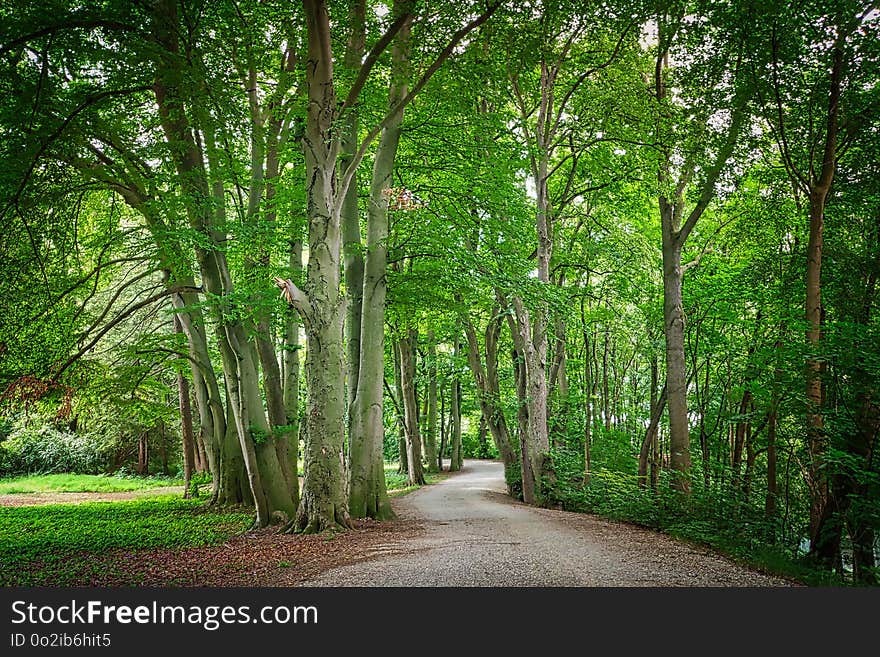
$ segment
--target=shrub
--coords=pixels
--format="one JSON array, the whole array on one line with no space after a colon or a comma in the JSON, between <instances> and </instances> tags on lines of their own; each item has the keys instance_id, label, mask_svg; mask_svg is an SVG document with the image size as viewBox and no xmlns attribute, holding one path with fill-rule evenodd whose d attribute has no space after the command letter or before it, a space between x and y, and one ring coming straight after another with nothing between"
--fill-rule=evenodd
<instances>
[{"instance_id":1,"label":"shrub","mask_svg":"<svg viewBox=\"0 0 880 657\"><path fill-rule=\"evenodd\" d=\"M104 462L99 443L89 436L59 430L49 425L36 427L17 426L0 446L0 473L6 474L21 473L52 473L71 472L87 474L97 474L102 468Z\"/></svg>"},{"instance_id":2,"label":"shrub","mask_svg":"<svg viewBox=\"0 0 880 657\"><path fill-rule=\"evenodd\" d=\"M505 481L510 495L516 499L523 500L523 495L522 476L520 459L517 456L505 469Z\"/></svg>"}]
</instances>

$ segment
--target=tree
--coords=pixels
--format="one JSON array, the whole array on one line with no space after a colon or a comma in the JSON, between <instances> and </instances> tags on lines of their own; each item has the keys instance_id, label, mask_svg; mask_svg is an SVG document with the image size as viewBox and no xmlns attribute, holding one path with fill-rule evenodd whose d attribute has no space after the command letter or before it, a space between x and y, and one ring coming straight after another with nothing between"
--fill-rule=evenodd
<instances>
[{"instance_id":1,"label":"tree","mask_svg":"<svg viewBox=\"0 0 880 657\"><path fill-rule=\"evenodd\" d=\"M675 16L661 11L657 19L657 52L654 70L654 94L659 114L657 124L659 204L662 232L664 303L664 327L666 342L666 379L670 434L671 468L676 474L675 487L684 492L691 490L688 476L691 466L687 395L687 377L684 344L685 316L682 304L682 251L693 230L714 197L716 186L748 120L749 112L747 105L751 94L743 71L742 55L749 23L744 23L729 34L724 34L729 53L720 49L720 35L706 34L708 48L712 49L716 62L727 61L731 68L713 66L708 83L722 88L725 75L730 86L729 120L715 134L715 153L704 153L701 148L707 138L712 137L710 119L714 113L726 107L720 101L711 105L694 105L677 122L673 118L671 133L669 119L678 113L671 100L667 78L670 52L677 36L687 32L683 8ZM698 173L696 201L688 213L686 191ZM677 174L673 169L673 155L676 151L683 162ZM694 22L697 30L710 18Z\"/></svg>"},{"instance_id":2,"label":"tree","mask_svg":"<svg viewBox=\"0 0 880 657\"><path fill-rule=\"evenodd\" d=\"M826 371L821 352L823 315L822 290L822 267L826 208L836 172L842 159L876 112L860 95L867 71L864 66L876 56L866 39L876 18L869 18L871 8L860 3L839 3L830 9L809 5L796 9L780 9L769 19L770 60L767 72L754 72L761 90L762 108L797 200L805 198L808 204L809 232L806 254L806 294L805 298L806 340L812 353L807 362L806 397L808 407L807 436L810 463L809 474L811 493L810 530L811 552L826 563L833 564L838 550L839 531L832 531L826 539L821 536L824 525L830 521L835 505L829 505L828 479L823 461L827 446L824 412L824 379ZM807 104L803 103L803 79L810 85Z\"/></svg>"}]
</instances>

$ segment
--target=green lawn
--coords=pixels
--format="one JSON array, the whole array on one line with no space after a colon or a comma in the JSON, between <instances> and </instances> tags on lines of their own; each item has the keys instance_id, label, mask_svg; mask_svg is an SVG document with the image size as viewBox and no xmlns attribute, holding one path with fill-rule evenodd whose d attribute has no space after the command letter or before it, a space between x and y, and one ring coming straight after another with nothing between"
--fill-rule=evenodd
<instances>
[{"instance_id":1,"label":"green lawn","mask_svg":"<svg viewBox=\"0 0 880 657\"><path fill-rule=\"evenodd\" d=\"M0 585L64 585L72 581L82 581L83 574L89 567L88 554L100 555L108 550L198 546L219 543L247 529L253 520L251 511L219 512L208 508L203 501L179 499L168 495L141 500L14 507L0 507Z\"/></svg>"},{"instance_id":2,"label":"green lawn","mask_svg":"<svg viewBox=\"0 0 880 657\"><path fill-rule=\"evenodd\" d=\"M146 477L140 478L97 475L67 474L47 474L45 475L32 475L0 479L0 494L66 492L118 492L131 491L163 486L182 485L182 480L165 477Z\"/></svg>"},{"instance_id":3,"label":"green lawn","mask_svg":"<svg viewBox=\"0 0 880 657\"><path fill-rule=\"evenodd\" d=\"M384 470L387 489L392 497L403 495L419 488L419 486L407 486L407 475L398 473L398 463L385 463ZM441 479L441 473L430 473L426 472L425 477L428 484L433 484Z\"/></svg>"}]
</instances>

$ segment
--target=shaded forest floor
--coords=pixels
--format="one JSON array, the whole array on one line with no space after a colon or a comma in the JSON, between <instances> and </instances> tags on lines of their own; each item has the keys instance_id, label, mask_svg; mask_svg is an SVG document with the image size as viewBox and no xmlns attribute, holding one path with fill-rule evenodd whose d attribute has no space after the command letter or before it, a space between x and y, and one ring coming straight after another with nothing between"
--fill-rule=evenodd
<instances>
[{"instance_id":1,"label":"shaded forest floor","mask_svg":"<svg viewBox=\"0 0 880 657\"><path fill-rule=\"evenodd\" d=\"M65 573L68 586L126 587L131 586L220 587L295 586L332 568L369 559L385 551L390 543L402 543L420 532L416 524L405 522L357 521L354 530L331 536L314 535L302 536L280 534L277 526L231 537L220 545L182 548L160 548L129 550L112 550L99 554L85 552L72 556ZM34 561L30 568L41 569L40 561Z\"/></svg>"}]
</instances>

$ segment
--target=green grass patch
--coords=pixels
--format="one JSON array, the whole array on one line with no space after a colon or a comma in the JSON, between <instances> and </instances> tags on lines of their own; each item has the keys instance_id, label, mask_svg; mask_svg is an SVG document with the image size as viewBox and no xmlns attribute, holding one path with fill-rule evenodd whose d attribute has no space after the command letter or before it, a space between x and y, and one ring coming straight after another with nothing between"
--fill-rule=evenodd
<instances>
[{"instance_id":1,"label":"green grass patch","mask_svg":"<svg viewBox=\"0 0 880 657\"><path fill-rule=\"evenodd\" d=\"M407 474L398 472L399 467L398 463L385 463L384 468L385 479L386 485L386 489L390 491L407 488Z\"/></svg>"},{"instance_id":2,"label":"green grass patch","mask_svg":"<svg viewBox=\"0 0 880 657\"><path fill-rule=\"evenodd\" d=\"M43 475L31 475L0 479L0 494L39 493L68 492L125 492L167 486L182 485L182 480L168 477L122 477L99 475L69 474L47 474Z\"/></svg>"},{"instance_id":3,"label":"green grass patch","mask_svg":"<svg viewBox=\"0 0 880 657\"><path fill-rule=\"evenodd\" d=\"M197 500L185 500L168 496L140 500L0 508L0 585L50 585L63 586L77 580L85 566L86 556L119 549L176 548L216 544L247 529L254 518L249 511L215 511Z\"/></svg>"},{"instance_id":4,"label":"green grass patch","mask_svg":"<svg viewBox=\"0 0 880 657\"><path fill-rule=\"evenodd\" d=\"M386 485L390 497L397 497L402 496L420 488L422 486L407 486L407 475L399 474L396 471L397 466L393 465L393 471L389 473L389 466L385 465ZM425 477L427 485L435 484L444 477L444 473L429 473L425 472Z\"/></svg>"}]
</instances>

